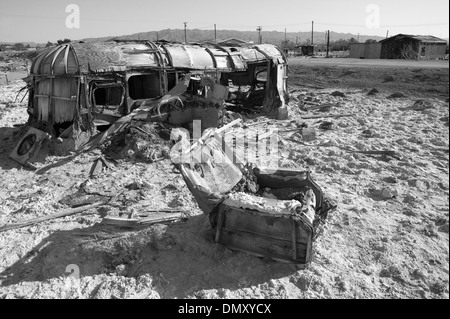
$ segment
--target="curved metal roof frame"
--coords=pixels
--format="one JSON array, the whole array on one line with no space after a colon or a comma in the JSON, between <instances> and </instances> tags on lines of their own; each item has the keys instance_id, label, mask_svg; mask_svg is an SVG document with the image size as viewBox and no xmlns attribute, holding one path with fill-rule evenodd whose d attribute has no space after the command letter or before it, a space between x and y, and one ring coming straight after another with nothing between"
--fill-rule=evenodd
<instances>
[{"instance_id":1,"label":"curved metal roof frame","mask_svg":"<svg viewBox=\"0 0 450 319\"><path fill-rule=\"evenodd\" d=\"M272 59L275 63L287 63L283 52L275 46L271 44L227 46L211 43L197 44L189 43L185 44L179 43L140 41L113 41L111 42L83 43L74 42L47 49L36 58L32 64L31 73L37 75L47 75L84 74L125 71L133 69L145 69L172 68L196 70L214 69L230 71L238 71L247 69L247 63L256 63Z\"/></svg>"}]
</instances>

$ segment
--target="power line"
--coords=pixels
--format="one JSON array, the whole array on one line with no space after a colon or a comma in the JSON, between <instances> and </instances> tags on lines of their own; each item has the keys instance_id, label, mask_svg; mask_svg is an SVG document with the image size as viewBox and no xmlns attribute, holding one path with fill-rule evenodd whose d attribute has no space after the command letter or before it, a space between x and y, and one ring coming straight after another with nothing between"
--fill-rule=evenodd
<instances>
[{"instance_id":1,"label":"power line","mask_svg":"<svg viewBox=\"0 0 450 319\"><path fill-rule=\"evenodd\" d=\"M380 25L380 28L393 27L415 27L434 26L440 26L449 25L449 23L448 22L444 22L442 23L422 24L402 25ZM366 27L366 25L362 24L335 24L320 22L316 22L316 24L329 26L340 27L338 26L347 27Z\"/></svg>"}]
</instances>

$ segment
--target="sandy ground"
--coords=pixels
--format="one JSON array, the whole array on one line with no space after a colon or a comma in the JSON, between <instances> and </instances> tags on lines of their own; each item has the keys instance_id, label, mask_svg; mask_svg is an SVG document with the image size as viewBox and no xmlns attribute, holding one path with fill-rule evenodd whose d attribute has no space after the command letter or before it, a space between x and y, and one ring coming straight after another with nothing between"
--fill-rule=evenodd
<instances>
[{"instance_id":1,"label":"sandy ground","mask_svg":"<svg viewBox=\"0 0 450 319\"><path fill-rule=\"evenodd\" d=\"M370 97L367 93L372 87L362 89L341 85L344 97L332 95L334 88L316 89L290 84L291 100L289 104L291 124L272 120L263 125L286 130L305 122L316 131L315 137L305 145L287 140L298 138L297 133L281 133L279 166L311 170L313 179L339 204L338 210L330 216L323 232L315 243L313 261L308 269L299 270L295 266L267 260L232 251L214 243L208 221L201 213L181 177L168 160L154 163L125 160L108 161L109 166L98 178L90 179L89 174L93 161L101 155L98 150L78 157L72 161L39 174L25 168L8 158L20 130L16 125L25 123L27 119L25 103L13 103L17 91L23 86L23 82L17 81L8 86L0 85L0 225L58 212L66 208L59 200L83 187L100 196L121 194L114 205L107 205L79 214L20 229L0 232L0 298L449 298L449 156L448 97L414 94L401 98L386 98L392 93L383 91ZM189 212L190 219L167 225L157 225L131 231L101 224L101 216L111 212L162 208L179 208ZM310 110L327 104L335 114L355 113L353 117L301 120L305 114L325 114ZM372 156L351 151L394 150L400 157ZM332 130L322 130L318 127L324 120L332 122ZM327 86L329 75L317 79ZM49 157L45 164L57 162L60 158Z\"/></svg>"},{"instance_id":2,"label":"sandy ground","mask_svg":"<svg viewBox=\"0 0 450 319\"><path fill-rule=\"evenodd\" d=\"M402 60L380 59L366 59L344 58L327 58L293 57L289 57L289 65L324 66L357 67L380 67L400 69L410 68L433 69L438 69L449 68L449 60Z\"/></svg>"}]
</instances>

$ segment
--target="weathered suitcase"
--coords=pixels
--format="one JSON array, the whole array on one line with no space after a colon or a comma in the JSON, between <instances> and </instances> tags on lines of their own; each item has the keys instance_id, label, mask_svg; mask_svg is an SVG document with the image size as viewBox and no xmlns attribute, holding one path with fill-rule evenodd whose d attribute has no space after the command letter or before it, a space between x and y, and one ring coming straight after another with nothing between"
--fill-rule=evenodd
<instances>
[{"instance_id":1,"label":"weathered suitcase","mask_svg":"<svg viewBox=\"0 0 450 319\"><path fill-rule=\"evenodd\" d=\"M316 216L316 211L321 207L323 198L321 189L311 179L309 173L292 170L279 170L270 173L262 169L255 169L255 173L258 179L258 184L263 187L268 187L275 193L287 193L285 189L292 193L300 193L304 194L303 204L292 207L288 206L296 202L291 199L285 200L278 200L248 195L238 201L232 199L237 195L229 194L210 214L211 225L215 231L215 241L231 248L251 254L284 262L306 265L311 261L312 253L312 244L315 233L314 223Z\"/></svg>"},{"instance_id":2,"label":"weathered suitcase","mask_svg":"<svg viewBox=\"0 0 450 319\"><path fill-rule=\"evenodd\" d=\"M243 176L240 170L221 152L220 145L213 141L209 141L208 151L201 154L202 161L195 164L180 164L179 168L186 183L202 210L208 215L215 234L215 241L232 249L243 251L247 253L280 261L302 265L308 265L312 259L313 243L318 225L324 220L329 210L335 207L324 200L322 189L310 178L310 173L296 170L280 169L254 168L253 172L256 177L259 187L264 189L268 188L278 199L268 198L245 193L238 193L231 191ZM220 159L219 164L215 163L209 156L214 153L215 160Z\"/></svg>"}]
</instances>

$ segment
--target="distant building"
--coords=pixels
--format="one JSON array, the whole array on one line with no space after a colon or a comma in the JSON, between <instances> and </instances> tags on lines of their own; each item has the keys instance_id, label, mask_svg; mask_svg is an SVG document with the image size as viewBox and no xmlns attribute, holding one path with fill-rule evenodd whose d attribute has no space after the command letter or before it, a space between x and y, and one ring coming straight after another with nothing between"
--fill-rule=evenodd
<instances>
[{"instance_id":1,"label":"distant building","mask_svg":"<svg viewBox=\"0 0 450 319\"><path fill-rule=\"evenodd\" d=\"M309 56L313 56L314 54L314 46L312 45L301 45L295 47L295 55Z\"/></svg>"},{"instance_id":2,"label":"distant building","mask_svg":"<svg viewBox=\"0 0 450 319\"><path fill-rule=\"evenodd\" d=\"M350 43L350 58L369 59L380 59L381 57L382 43L378 42L373 42L375 43Z\"/></svg>"},{"instance_id":3,"label":"distant building","mask_svg":"<svg viewBox=\"0 0 450 319\"><path fill-rule=\"evenodd\" d=\"M226 39L219 42L216 44L222 45L226 45L230 46L235 45L242 45L250 43L248 42L240 39L234 38L228 38L230 39Z\"/></svg>"},{"instance_id":4,"label":"distant building","mask_svg":"<svg viewBox=\"0 0 450 319\"><path fill-rule=\"evenodd\" d=\"M350 43L350 58L371 59L436 59L446 56L447 41L433 36L409 35L403 34L400 34L384 39L378 42L372 43Z\"/></svg>"},{"instance_id":5,"label":"distant building","mask_svg":"<svg viewBox=\"0 0 450 319\"><path fill-rule=\"evenodd\" d=\"M445 56L447 44L447 41L430 35L425 36L417 35L398 34L392 37L379 41L382 45L381 52L381 59L437 59Z\"/></svg>"}]
</instances>

